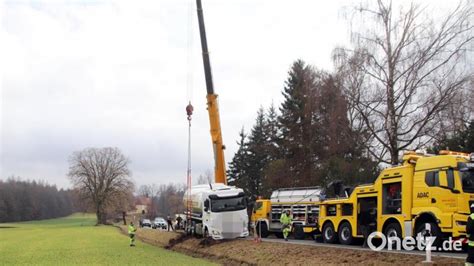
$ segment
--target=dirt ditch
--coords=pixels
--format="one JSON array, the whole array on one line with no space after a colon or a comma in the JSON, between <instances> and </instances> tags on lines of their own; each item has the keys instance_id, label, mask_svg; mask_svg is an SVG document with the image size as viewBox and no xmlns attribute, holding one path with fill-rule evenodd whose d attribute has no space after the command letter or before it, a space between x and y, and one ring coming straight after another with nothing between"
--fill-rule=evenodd
<instances>
[{"instance_id":1,"label":"dirt ditch","mask_svg":"<svg viewBox=\"0 0 474 266\"><path fill-rule=\"evenodd\" d=\"M339 265L343 264L350 265L356 264L365 265L422 265L424 256L367 251L363 250L355 250L324 247L319 247L278 243L263 242L257 243L253 241L242 239L221 241L197 239L192 237L188 237L183 234L174 232L170 232L148 229L144 229L137 232L137 238L147 243L196 257L204 258L225 265L269 265L273 264L284 265ZM460 259L439 257L433 257L434 265L463 265L464 261ZM120 226L122 232L127 234L127 228L124 226Z\"/></svg>"}]
</instances>

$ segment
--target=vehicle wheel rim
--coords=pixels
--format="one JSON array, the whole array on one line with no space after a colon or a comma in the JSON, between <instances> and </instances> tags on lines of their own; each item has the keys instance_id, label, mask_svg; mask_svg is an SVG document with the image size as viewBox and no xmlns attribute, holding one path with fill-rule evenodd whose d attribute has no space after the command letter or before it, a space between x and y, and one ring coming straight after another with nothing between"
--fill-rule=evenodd
<instances>
[{"instance_id":1,"label":"vehicle wheel rim","mask_svg":"<svg viewBox=\"0 0 474 266\"><path fill-rule=\"evenodd\" d=\"M399 237L397 231L394 229L389 229L387 232L387 238L396 237L398 238Z\"/></svg>"},{"instance_id":2,"label":"vehicle wheel rim","mask_svg":"<svg viewBox=\"0 0 474 266\"><path fill-rule=\"evenodd\" d=\"M332 228L328 227L325 231L325 235L326 239L331 239L333 235L333 231Z\"/></svg>"},{"instance_id":3,"label":"vehicle wheel rim","mask_svg":"<svg viewBox=\"0 0 474 266\"><path fill-rule=\"evenodd\" d=\"M342 240L347 241L349 238L349 233L350 235L349 228L347 227L343 227L341 234L341 236Z\"/></svg>"}]
</instances>

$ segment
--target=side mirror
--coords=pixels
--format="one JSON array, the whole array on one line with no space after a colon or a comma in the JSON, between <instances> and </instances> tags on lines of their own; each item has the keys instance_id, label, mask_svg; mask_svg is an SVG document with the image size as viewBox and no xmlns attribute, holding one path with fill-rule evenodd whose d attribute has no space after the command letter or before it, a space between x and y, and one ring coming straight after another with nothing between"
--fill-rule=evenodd
<instances>
[{"instance_id":1,"label":"side mirror","mask_svg":"<svg viewBox=\"0 0 474 266\"><path fill-rule=\"evenodd\" d=\"M207 211L209 210L209 206L210 204L209 199L206 199L204 202L204 211L208 212Z\"/></svg>"}]
</instances>

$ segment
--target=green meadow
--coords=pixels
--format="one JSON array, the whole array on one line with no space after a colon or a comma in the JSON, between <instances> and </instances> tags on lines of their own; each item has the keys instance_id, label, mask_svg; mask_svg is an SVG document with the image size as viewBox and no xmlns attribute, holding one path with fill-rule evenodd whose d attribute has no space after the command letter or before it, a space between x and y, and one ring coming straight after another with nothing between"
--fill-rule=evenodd
<instances>
[{"instance_id":1,"label":"green meadow","mask_svg":"<svg viewBox=\"0 0 474 266\"><path fill-rule=\"evenodd\" d=\"M5 224L0 224L0 265L16 265L20 264L31 265L150 265L212 265L208 261L195 258L140 242L136 240L136 247L129 247L128 237L120 233L117 228L110 226L95 226L95 216L88 214L75 214L68 217L48 220Z\"/></svg>"}]
</instances>

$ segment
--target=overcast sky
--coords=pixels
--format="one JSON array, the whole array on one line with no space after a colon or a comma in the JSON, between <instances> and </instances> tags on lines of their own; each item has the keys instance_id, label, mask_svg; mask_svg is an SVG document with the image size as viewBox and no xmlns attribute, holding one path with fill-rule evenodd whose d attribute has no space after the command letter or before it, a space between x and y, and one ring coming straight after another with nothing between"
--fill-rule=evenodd
<instances>
[{"instance_id":1,"label":"overcast sky","mask_svg":"<svg viewBox=\"0 0 474 266\"><path fill-rule=\"evenodd\" d=\"M194 0L142 1L10 1L0 3L0 82L0 179L13 175L28 179L41 179L61 187L71 186L67 178L68 158L72 152L88 147L119 147L131 161L130 168L137 185L153 183L186 182L187 150L187 124L185 107L190 99L195 107L192 132L193 149L192 153L194 178L208 169L213 169L213 159L206 105L206 94ZM240 128L250 129L259 106L268 107L273 101L278 107L282 99L281 93L288 70L294 60L300 58L320 68L331 69L331 51L337 45L349 45L349 24L344 15L344 7L356 2L338 0L324 1L309 1L202 0L215 89L219 97L226 161L230 161L237 148L236 142Z\"/></svg>"}]
</instances>

